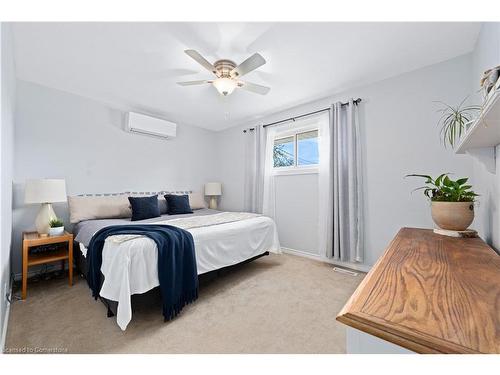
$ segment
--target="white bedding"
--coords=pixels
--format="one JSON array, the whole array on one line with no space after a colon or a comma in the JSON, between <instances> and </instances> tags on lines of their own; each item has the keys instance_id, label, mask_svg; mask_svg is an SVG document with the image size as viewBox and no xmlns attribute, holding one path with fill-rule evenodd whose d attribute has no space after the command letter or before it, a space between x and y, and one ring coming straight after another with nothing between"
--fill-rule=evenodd
<instances>
[{"instance_id":1,"label":"white bedding","mask_svg":"<svg viewBox=\"0 0 500 375\"><path fill-rule=\"evenodd\" d=\"M159 285L157 266L157 247L154 241L146 237L135 237L117 241L111 236L106 239L103 250L101 271L105 278L100 294L104 298L118 302L117 315L117 323L124 331L132 318L130 295L147 292ZM195 247L198 275L214 270L233 265L268 251L276 253L281 253L276 227L273 220L264 216L249 216L245 219L218 224L187 229L193 236ZM188 226L188 219L174 219L167 223L181 227ZM80 248L85 257L87 250L81 243Z\"/></svg>"}]
</instances>

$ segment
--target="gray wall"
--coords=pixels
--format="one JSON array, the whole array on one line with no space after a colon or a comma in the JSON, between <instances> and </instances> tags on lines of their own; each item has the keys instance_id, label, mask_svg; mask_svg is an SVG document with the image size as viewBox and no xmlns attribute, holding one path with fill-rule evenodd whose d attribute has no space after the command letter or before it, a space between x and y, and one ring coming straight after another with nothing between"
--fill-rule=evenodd
<instances>
[{"instance_id":1,"label":"gray wall","mask_svg":"<svg viewBox=\"0 0 500 375\"><path fill-rule=\"evenodd\" d=\"M500 198L500 150L497 145L497 150L496 171L491 172L487 170L484 164L473 157L473 174L475 183L474 187L481 196L479 198L479 205L476 210L476 226L479 231L481 236L491 245L498 250L500 249L500 213L499 208ZM483 72L489 68L500 65L500 23L483 23L475 48L472 55L472 86L471 90L474 94L473 100L476 104L481 103L481 95L477 92L479 89L479 82Z\"/></svg>"},{"instance_id":2,"label":"gray wall","mask_svg":"<svg viewBox=\"0 0 500 375\"><path fill-rule=\"evenodd\" d=\"M0 271L1 278L0 283L0 337L4 337L6 326L4 319L6 315L7 301L5 297L9 290L10 282L10 261L11 241L12 219L12 184L14 141L13 143L15 103L15 74L12 50L12 38L9 24L2 23L0 29L1 51L1 67L0 71L1 89L1 116L0 139L0 157L1 163L0 168L1 174L0 197Z\"/></svg>"},{"instance_id":3,"label":"gray wall","mask_svg":"<svg viewBox=\"0 0 500 375\"><path fill-rule=\"evenodd\" d=\"M471 55L466 55L451 60L366 86L357 88L265 118L262 122L269 122L330 106L332 102L345 100L350 97L360 97L364 100L360 106L364 172L365 265L372 265L382 253L393 236L402 226L423 227L432 227L429 204L421 194L410 194L411 190L419 185L422 181L406 180L402 177L409 173L429 173L435 175L447 170L461 176L469 176L472 172L472 162L468 156L455 154L440 143L439 130L436 125L439 115L436 111L439 107L434 101L457 103L470 93ZM314 213L309 207L318 207L317 194L299 195L304 192L317 190L312 180L304 180L302 176L289 176L279 187L290 194L277 196L277 214L286 219L277 223L283 245L313 253L317 252L317 221L310 221ZM218 179L224 182L222 205L225 209L238 210L243 209L244 157L244 136L241 129L256 123L250 123L223 132L216 138L220 170ZM294 216L288 216L288 212L279 211L279 206L295 208ZM293 200L297 198L310 200L299 207L294 206ZM297 236L297 228L308 228L300 232L301 236Z\"/></svg>"},{"instance_id":4,"label":"gray wall","mask_svg":"<svg viewBox=\"0 0 500 375\"><path fill-rule=\"evenodd\" d=\"M129 133L123 130L124 113L95 101L71 94L18 80L15 143L13 240L14 250L21 247L21 232L34 228L34 219L39 208L37 205L26 206L23 201L25 180L33 178L65 178L68 196L83 193L188 189L201 192L204 183L214 178L215 157L213 151L215 132L179 124L177 137L166 141L161 139ZM56 204L53 209L68 224L67 204ZM21 260L19 251L13 251L13 272L19 273Z\"/></svg>"}]
</instances>

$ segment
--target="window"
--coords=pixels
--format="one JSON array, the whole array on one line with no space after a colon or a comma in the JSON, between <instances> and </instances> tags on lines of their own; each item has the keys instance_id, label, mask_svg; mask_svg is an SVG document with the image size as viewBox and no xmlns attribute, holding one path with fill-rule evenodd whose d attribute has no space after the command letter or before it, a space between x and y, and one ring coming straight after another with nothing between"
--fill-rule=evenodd
<instances>
[{"instance_id":1,"label":"window","mask_svg":"<svg viewBox=\"0 0 500 375\"><path fill-rule=\"evenodd\" d=\"M295 136L288 137L279 139L275 139L273 153L274 167L289 167L295 165Z\"/></svg>"},{"instance_id":2,"label":"window","mask_svg":"<svg viewBox=\"0 0 500 375\"><path fill-rule=\"evenodd\" d=\"M313 130L298 132L292 135L280 138L276 138L274 141L273 154L273 162L274 168L286 168L316 166L319 162L318 137L318 129Z\"/></svg>"},{"instance_id":3,"label":"window","mask_svg":"<svg viewBox=\"0 0 500 375\"><path fill-rule=\"evenodd\" d=\"M296 135L297 139L297 165L315 165L319 163L318 138L318 130L308 131L309 132L300 133Z\"/></svg>"}]
</instances>

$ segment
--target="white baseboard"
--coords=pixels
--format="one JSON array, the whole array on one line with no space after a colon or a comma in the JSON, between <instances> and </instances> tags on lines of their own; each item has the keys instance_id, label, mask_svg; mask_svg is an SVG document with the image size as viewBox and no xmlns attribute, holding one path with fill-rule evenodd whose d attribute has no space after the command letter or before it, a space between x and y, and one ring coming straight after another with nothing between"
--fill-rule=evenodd
<instances>
[{"instance_id":1,"label":"white baseboard","mask_svg":"<svg viewBox=\"0 0 500 375\"><path fill-rule=\"evenodd\" d=\"M285 247L281 247L281 250L285 253L300 256L311 259L319 261L321 261L321 257L317 254L308 253L303 251Z\"/></svg>"},{"instance_id":2,"label":"white baseboard","mask_svg":"<svg viewBox=\"0 0 500 375\"><path fill-rule=\"evenodd\" d=\"M2 323L1 330L0 354L3 354L4 352L6 340L6 336L7 332L10 313L11 303L7 301L7 304L4 318ZM10 284L9 291L9 300L12 300L12 287ZM6 296L2 296L3 299Z\"/></svg>"},{"instance_id":3,"label":"white baseboard","mask_svg":"<svg viewBox=\"0 0 500 375\"><path fill-rule=\"evenodd\" d=\"M298 250L285 247L281 247L281 250L285 253L304 257L318 261L322 262L327 263L341 267L363 272L369 272L372 266L361 264L346 262L342 262L338 261L322 256L315 254L313 254Z\"/></svg>"}]
</instances>

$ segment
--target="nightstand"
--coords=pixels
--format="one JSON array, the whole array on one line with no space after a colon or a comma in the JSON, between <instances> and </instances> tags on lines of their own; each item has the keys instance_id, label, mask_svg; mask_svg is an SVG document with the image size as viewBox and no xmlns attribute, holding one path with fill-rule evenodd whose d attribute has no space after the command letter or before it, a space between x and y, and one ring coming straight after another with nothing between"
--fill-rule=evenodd
<instances>
[{"instance_id":1,"label":"nightstand","mask_svg":"<svg viewBox=\"0 0 500 375\"><path fill-rule=\"evenodd\" d=\"M66 232L62 235L58 236L48 236L42 237L36 232L23 232L23 252L22 261L23 265L22 276L22 299L26 299L27 291L27 287L28 267L36 265L44 264L58 261L62 261L62 268L64 271L65 261L68 260L69 278L69 285L72 286L73 282L73 235ZM59 244L62 243L68 243L64 248L53 251L42 252L34 254L29 254L29 249L32 247L55 244Z\"/></svg>"}]
</instances>

